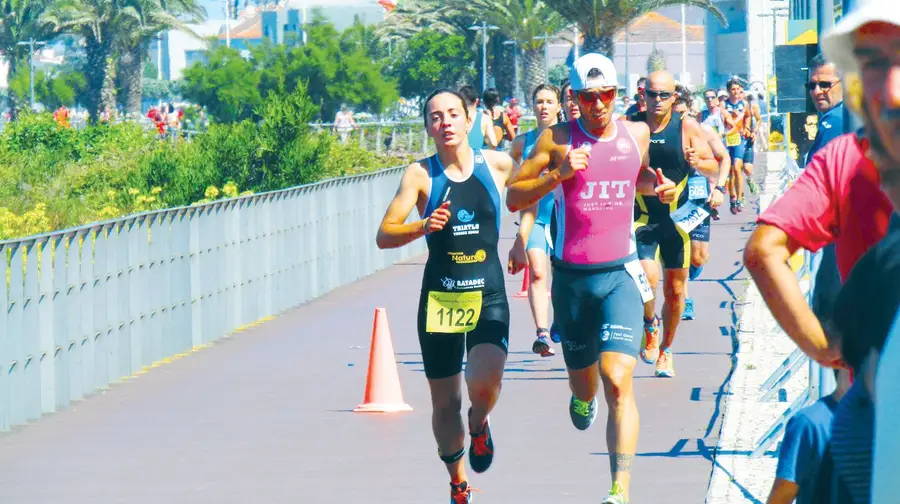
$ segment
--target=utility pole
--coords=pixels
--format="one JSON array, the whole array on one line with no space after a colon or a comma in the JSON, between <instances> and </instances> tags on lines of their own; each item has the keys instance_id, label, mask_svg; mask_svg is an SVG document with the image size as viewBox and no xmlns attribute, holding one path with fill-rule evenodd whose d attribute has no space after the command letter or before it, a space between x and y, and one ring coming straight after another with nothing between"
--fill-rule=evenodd
<instances>
[{"instance_id":1,"label":"utility pole","mask_svg":"<svg viewBox=\"0 0 900 504\"><path fill-rule=\"evenodd\" d=\"M512 45L514 52L513 56L514 70L514 81L513 96L519 98L521 93L520 87L519 72L518 55L519 49L518 42L514 40L508 40L503 42L504 45Z\"/></svg>"},{"instance_id":2,"label":"utility pole","mask_svg":"<svg viewBox=\"0 0 900 504\"><path fill-rule=\"evenodd\" d=\"M35 46L43 46L47 42L37 41L33 38L29 39L30 40L18 42L17 45L24 46L29 46L30 52L30 107L33 112L35 104L34 79L34 74L35 70L34 63L34 54Z\"/></svg>"},{"instance_id":3,"label":"utility pole","mask_svg":"<svg viewBox=\"0 0 900 504\"><path fill-rule=\"evenodd\" d=\"M686 22L685 5L681 3L681 34L682 56L682 79L684 79L684 76L687 72L687 65L686 26Z\"/></svg>"},{"instance_id":4,"label":"utility pole","mask_svg":"<svg viewBox=\"0 0 900 504\"><path fill-rule=\"evenodd\" d=\"M574 33L573 50L574 58L576 61L579 57L579 31L577 23L574 27Z\"/></svg>"},{"instance_id":5,"label":"utility pole","mask_svg":"<svg viewBox=\"0 0 900 504\"><path fill-rule=\"evenodd\" d=\"M483 94L487 87L487 58L486 54L487 44L486 46L488 30L496 30L498 27L491 25L489 27L484 19L480 25L474 25L468 28L474 31L482 31L482 92Z\"/></svg>"},{"instance_id":6,"label":"utility pole","mask_svg":"<svg viewBox=\"0 0 900 504\"><path fill-rule=\"evenodd\" d=\"M630 31L629 26L625 26L625 83L626 95L630 97L631 96L630 81L630 35L637 34Z\"/></svg>"},{"instance_id":7,"label":"utility pole","mask_svg":"<svg viewBox=\"0 0 900 504\"><path fill-rule=\"evenodd\" d=\"M549 45L550 35L548 34L544 34L546 35L533 37L533 39L538 40L544 40L545 58L545 71L547 79L547 82L549 82L550 58Z\"/></svg>"},{"instance_id":8,"label":"utility pole","mask_svg":"<svg viewBox=\"0 0 900 504\"><path fill-rule=\"evenodd\" d=\"M771 97L772 91L769 86L770 76L775 75L775 48L777 44L777 32L776 25L778 17L787 17L789 9L788 7L775 7L770 9L771 13L758 14L759 17L772 17L772 35L771 58L771 69L766 76L766 83L767 91ZM777 113L777 95L776 96L772 113Z\"/></svg>"},{"instance_id":9,"label":"utility pole","mask_svg":"<svg viewBox=\"0 0 900 504\"><path fill-rule=\"evenodd\" d=\"M225 21L226 35L226 47L230 48L231 44L230 22L232 17L231 14L231 0L224 0L226 23Z\"/></svg>"}]
</instances>

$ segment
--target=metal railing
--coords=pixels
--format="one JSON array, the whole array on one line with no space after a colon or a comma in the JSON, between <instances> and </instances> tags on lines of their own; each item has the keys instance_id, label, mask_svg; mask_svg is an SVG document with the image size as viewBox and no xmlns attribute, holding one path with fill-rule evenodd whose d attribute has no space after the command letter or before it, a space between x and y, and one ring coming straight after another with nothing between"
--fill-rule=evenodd
<instances>
[{"instance_id":1,"label":"metal railing","mask_svg":"<svg viewBox=\"0 0 900 504\"><path fill-rule=\"evenodd\" d=\"M834 387L834 379L828 376L829 370L823 368L797 348L772 373L760 387L761 401L773 401L784 385L797 374L804 365L808 367L808 383L806 388L771 425L759 440L751 454L752 457L758 457L777 441L789 419L801 409L818 400L832 391ZM821 252L815 253L803 250L803 264L794 272L801 285L804 277L808 278L807 287L804 294L808 303L812 306L816 275L821 261L819 260ZM785 193L801 173L801 169L791 157L786 134L784 140L785 164L780 175L781 183L775 195L776 199Z\"/></svg>"},{"instance_id":2,"label":"metal railing","mask_svg":"<svg viewBox=\"0 0 900 504\"><path fill-rule=\"evenodd\" d=\"M377 172L196 206L163 210L12 241L0 242L0 269L7 280L0 289L0 431L40 418L130 376L209 343L248 324L279 313L425 250L424 239L395 250L379 250L374 243L375 231L399 183L403 168L392 168Z\"/></svg>"}]
</instances>

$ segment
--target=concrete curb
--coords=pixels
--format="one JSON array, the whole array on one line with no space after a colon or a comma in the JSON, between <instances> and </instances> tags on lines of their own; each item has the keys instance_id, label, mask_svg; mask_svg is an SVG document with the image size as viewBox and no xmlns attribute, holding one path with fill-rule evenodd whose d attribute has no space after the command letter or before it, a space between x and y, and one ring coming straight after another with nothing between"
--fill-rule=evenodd
<instances>
[{"instance_id":1,"label":"concrete curb","mask_svg":"<svg viewBox=\"0 0 900 504\"><path fill-rule=\"evenodd\" d=\"M796 348L795 344L782 333L765 304L756 286L746 275L748 284L735 334L736 344L736 363L725 402L722 429L716 449L710 483L706 500L707 504L763 504L767 499L776 468L778 443L765 454L754 460L750 454L768 428L806 387L808 379L806 365L788 382L775 402L761 402L760 386L774 369ZM760 153L766 160L767 171L759 200L761 213L772 203L781 185L780 172L784 162L784 153Z\"/></svg>"}]
</instances>

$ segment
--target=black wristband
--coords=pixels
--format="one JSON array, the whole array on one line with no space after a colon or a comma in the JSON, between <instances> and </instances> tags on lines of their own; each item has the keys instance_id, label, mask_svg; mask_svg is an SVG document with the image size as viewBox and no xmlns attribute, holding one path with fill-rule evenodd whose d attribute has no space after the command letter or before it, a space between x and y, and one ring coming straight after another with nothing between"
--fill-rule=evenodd
<instances>
[{"instance_id":1,"label":"black wristband","mask_svg":"<svg viewBox=\"0 0 900 504\"><path fill-rule=\"evenodd\" d=\"M723 195L726 194L726 188L723 186L717 186L713 189L719 190Z\"/></svg>"}]
</instances>

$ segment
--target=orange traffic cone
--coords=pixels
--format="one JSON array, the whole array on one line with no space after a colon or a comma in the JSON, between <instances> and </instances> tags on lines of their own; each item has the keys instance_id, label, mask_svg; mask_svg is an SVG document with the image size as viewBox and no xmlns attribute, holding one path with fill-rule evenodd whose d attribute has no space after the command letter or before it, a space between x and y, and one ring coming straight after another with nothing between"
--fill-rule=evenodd
<instances>
[{"instance_id":1,"label":"orange traffic cone","mask_svg":"<svg viewBox=\"0 0 900 504\"><path fill-rule=\"evenodd\" d=\"M376 308L373 329L367 380L364 403L358 406L353 412L389 412L412 411L411 407L403 401L399 377L385 308Z\"/></svg>"}]
</instances>

